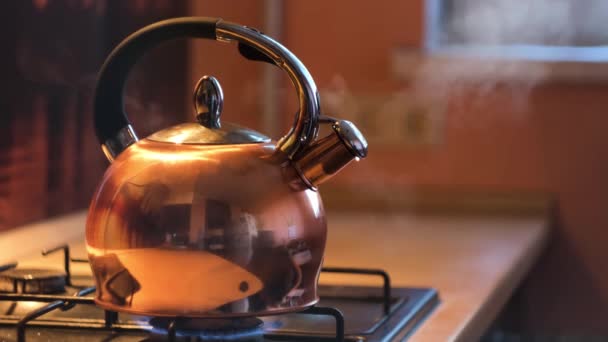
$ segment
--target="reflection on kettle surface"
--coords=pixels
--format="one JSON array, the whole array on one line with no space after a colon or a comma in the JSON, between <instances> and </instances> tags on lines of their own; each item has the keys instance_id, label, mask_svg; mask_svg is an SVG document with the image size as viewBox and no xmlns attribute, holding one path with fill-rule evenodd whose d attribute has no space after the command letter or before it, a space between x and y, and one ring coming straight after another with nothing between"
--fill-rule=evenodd
<instances>
[{"instance_id":1,"label":"reflection on kettle surface","mask_svg":"<svg viewBox=\"0 0 608 342\"><path fill-rule=\"evenodd\" d=\"M317 300L316 283L325 243L326 230L322 204L318 193L312 190L294 191L279 164L266 157L270 144L243 144L237 149L222 154L221 168L207 162L208 154L214 154L213 147L179 146L180 150L200 150L189 160L148 161L147 152L179 147L152 141L143 140L124 152L108 169L114 176L102 184L101 190L91 205L87 226L87 245L99 288L97 299L99 304L108 308L145 314L202 316L225 315L245 315L249 312L264 313L279 311L295 306L311 305ZM129 163L121 162L122 158L129 159Z\"/></svg>"},{"instance_id":2,"label":"reflection on kettle surface","mask_svg":"<svg viewBox=\"0 0 608 342\"><path fill-rule=\"evenodd\" d=\"M99 284L106 290L98 292L99 295L104 297L99 299L105 301L118 305L124 305L131 306L134 294L140 289L140 285L134 277L129 272L120 261L116 254L108 254L90 258L91 266L96 270L95 275L95 281Z\"/></svg>"},{"instance_id":3,"label":"reflection on kettle surface","mask_svg":"<svg viewBox=\"0 0 608 342\"><path fill-rule=\"evenodd\" d=\"M116 251L105 256L93 258L92 266L97 273L96 280L101 287L96 299L112 307L121 307L134 312L141 313L148 312L158 316L186 314L195 315L205 313L209 314L221 306L250 296L261 290L263 284L256 276L238 266L210 253L202 251L174 250L160 250L147 248ZM159 269L165 274L159 278Z\"/></svg>"}]
</instances>

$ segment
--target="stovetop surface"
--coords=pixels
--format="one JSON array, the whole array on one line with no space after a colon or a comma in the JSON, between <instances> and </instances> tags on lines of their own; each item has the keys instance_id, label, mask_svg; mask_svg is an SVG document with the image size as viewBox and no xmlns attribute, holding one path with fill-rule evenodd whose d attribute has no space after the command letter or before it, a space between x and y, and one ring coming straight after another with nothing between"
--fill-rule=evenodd
<instances>
[{"instance_id":1,"label":"stovetop surface","mask_svg":"<svg viewBox=\"0 0 608 342\"><path fill-rule=\"evenodd\" d=\"M304 312L261 317L261 322L249 319L255 323L253 327L245 323L246 330L234 331L234 321L227 322L228 328L203 331L173 330L168 331L167 326L190 326L194 321L180 318L168 320L164 328L154 325L162 319L105 311L93 304L94 284L91 274L73 274L70 267L79 263L87 264L87 259L70 258L70 246L62 245L42 253L46 255L63 250L65 283L74 285L66 287L65 293L54 295L32 295L0 292L0 342L51 341L187 341L313 341L335 341L339 331L344 334L344 341L404 341L440 302L435 289L401 287L391 288L389 275L383 270L334 267L323 267L321 273L338 273L350 275L382 277L383 285L379 287L319 285L320 302ZM48 289L42 285L29 287L9 283L2 291L11 291L38 289ZM0 265L0 274L18 265ZM18 329L20 319L23 330ZM210 325L214 329L217 320Z\"/></svg>"},{"instance_id":2,"label":"stovetop surface","mask_svg":"<svg viewBox=\"0 0 608 342\"><path fill-rule=\"evenodd\" d=\"M326 286L319 286L321 300L315 307L333 307L339 310L344 316L345 341L392 341L405 339L439 302L437 292L428 288L393 288L391 294L390 315L384 315L382 288L350 286ZM168 336L155 333L148 323L148 317L119 314L118 323L138 331L107 330L81 328L65 328L65 322L76 319L81 326L92 325L98 326L103 324L105 312L96 306L88 304L78 304L67 311L55 310L29 323L25 331L25 341L166 341ZM200 337L177 337L176 341L323 341L334 341L336 332L336 322L333 316L296 313L273 316L261 317L264 323L262 329L235 334L205 334ZM26 314L47 304L28 301L24 302L0 301L0 341L18 341L15 323ZM63 325L64 327L39 327L38 323L49 325ZM71 295L79 290L75 288L68 288L67 294ZM78 279L73 281L78 284Z\"/></svg>"}]
</instances>

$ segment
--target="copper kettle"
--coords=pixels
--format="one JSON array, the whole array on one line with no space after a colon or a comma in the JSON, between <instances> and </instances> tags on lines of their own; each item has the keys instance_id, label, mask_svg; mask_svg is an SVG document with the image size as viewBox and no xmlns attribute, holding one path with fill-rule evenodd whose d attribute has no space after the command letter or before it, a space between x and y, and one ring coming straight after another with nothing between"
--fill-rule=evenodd
<instances>
[{"instance_id":1,"label":"copper kettle","mask_svg":"<svg viewBox=\"0 0 608 342\"><path fill-rule=\"evenodd\" d=\"M325 213L317 187L350 162L367 156L367 142L352 123L321 116L318 91L312 77L302 63L282 45L254 29L213 18L187 17L162 21L141 29L124 40L108 57L99 73L94 102L94 125L103 151L111 162L91 202L86 225L86 245L97 288L95 302L105 309L152 316L217 317L265 315L305 309L318 301L317 285L326 239ZM228 123L219 122L224 98L221 88L216 78L205 76L197 83L194 95L196 122L182 124L165 129L139 140L124 112L122 91L130 69L146 51L164 41L184 37L208 38L224 42L237 41L239 50L245 58L272 63L287 72L297 91L299 106L294 125L277 143L257 132ZM327 137L316 139L320 122L329 125L333 131Z\"/></svg>"}]
</instances>

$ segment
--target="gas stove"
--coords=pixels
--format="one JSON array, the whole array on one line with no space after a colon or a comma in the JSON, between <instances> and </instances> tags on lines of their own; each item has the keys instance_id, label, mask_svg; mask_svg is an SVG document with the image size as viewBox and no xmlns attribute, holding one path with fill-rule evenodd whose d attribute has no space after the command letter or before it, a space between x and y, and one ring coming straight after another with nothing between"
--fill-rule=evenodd
<instances>
[{"instance_id":1,"label":"gas stove","mask_svg":"<svg viewBox=\"0 0 608 342\"><path fill-rule=\"evenodd\" d=\"M56 252L63 252L63 268L20 268L17 262L0 266L0 341L178 341L404 341L429 314L439 302L437 291L430 288L415 288L391 287L389 275L381 270L326 267L321 272L350 274L377 277L383 280L383 287L319 285L320 302L316 305L301 312L255 318L223 319L202 319L135 316L101 309L95 305L93 297L95 290L92 277L84 275L74 275L70 272L72 263L83 263L88 261L70 257L70 249L66 244L43 252L44 256Z\"/></svg>"}]
</instances>

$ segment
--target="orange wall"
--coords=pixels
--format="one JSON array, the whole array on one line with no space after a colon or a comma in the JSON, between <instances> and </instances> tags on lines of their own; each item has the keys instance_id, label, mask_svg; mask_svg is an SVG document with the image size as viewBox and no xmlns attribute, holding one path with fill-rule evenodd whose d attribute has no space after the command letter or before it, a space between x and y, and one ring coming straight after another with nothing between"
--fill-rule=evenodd
<instances>
[{"instance_id":1,"label":"orange wall","mask_svg":"<svg viewBox=\"0 0 608 342\"><path fill-rule=\"evenodd\" d=\"M608 274L606 270L608 229L608 158L605 154L608 99L608 85L543 84L531 92L527 106L515 114L507 89L498 89L475 106L464 104L449 106L446 117L444 143L436 146L375 146L372 139L368 159L342 173L336 182L376 187L423 185L439 185L499 189L544 190L556 195L558 201L554 238L547 252L514 300L515 323L521 328L553 333L608 332ZM341 75L355 94L378 94L406 86L394 80L390 72L390 53L395 46L420 47L423 36L423 1L332 1L311 0L284 2L284 31L281 41L304 62L322 90L335 75ZM226 96L225 112L229 119L259 129L261 70L259 65L241 60L233 46L219 47L197 43L192 54L193 78L210 70L223 83ZM193 14L215 16L257 27L263 27L262 0L250 2L227 2L193 1ZM285 93L287 112L293 113L295 96L290 91ZM286 115L285 126L292 120Z\"/></svg>"},{"instance_id":2,"label":"orange wall","mask_svg":"<svg viewBox=\"0 0 608 342\"><path fill-rule=\"evenodd\" d=\"M423 184L508 189L546 190L556 195L558 200L554 237L551 246L513 303L518 327L550 333L608 333L608 274L606 270L608 231L608 155L605 149L608 145L608 136L604 133L608 127L608 85L581 85L554 84L539 86L531 92L528 105L523 111L514 115L508 91L499 89L478 106L454 106L448 109L444 144L433 147L411 147L401 146L374 148L372 140L368 159L340 175L339 181L355 184L363 182L377 186ZM390 75L389 58L391 49L399 45L420 46L423 32L423 1L317 1L287 2L285 44L306 64L322 89L337 72L343 76L354 91L361 93L389 90L396 86Z\"/></svg>"},{"instance_id":3,"label":"orange wall","mask_svg":"<svg viewBox=\"0 0 608 342\"><path fill-rule=\"evenodd\" d=\"M319 87L327 84L334 75L339 74L345 76L351 88L366 90L389 87L387 80L391 80L388 50L398 45L418 46L421 42L423 21L421 15L423 8L421 1L325 1L315 0L313 1L285 2L285 38L282 42L302 60L314 77Z\"/></svg>"}]
</instances>

